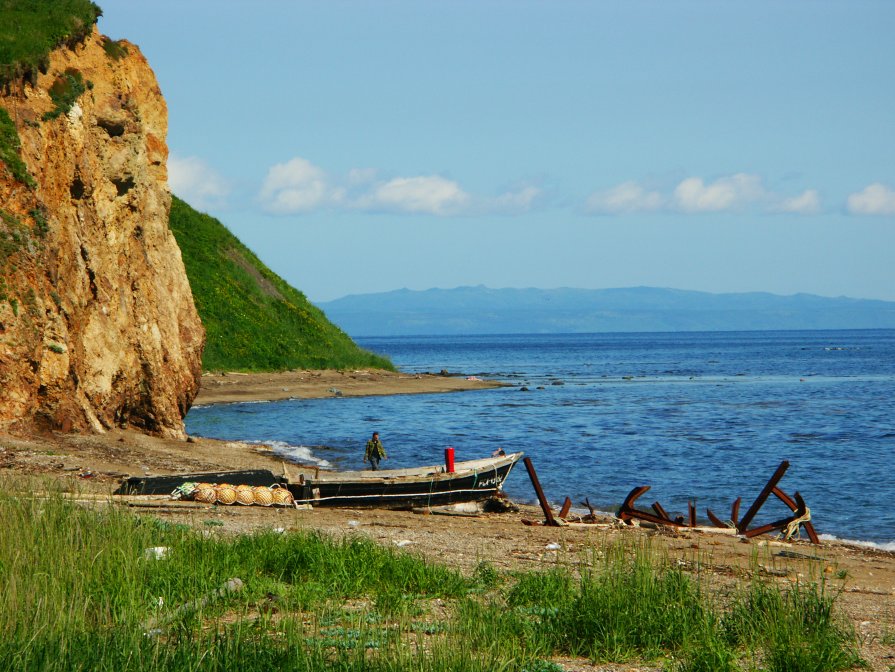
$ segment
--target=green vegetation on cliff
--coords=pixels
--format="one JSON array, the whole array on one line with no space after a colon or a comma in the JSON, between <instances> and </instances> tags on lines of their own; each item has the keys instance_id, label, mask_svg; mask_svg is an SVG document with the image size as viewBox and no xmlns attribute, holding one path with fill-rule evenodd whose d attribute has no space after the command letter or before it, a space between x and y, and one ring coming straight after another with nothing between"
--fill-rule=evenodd
<instances>
[{"instance_id":1,"label":"green vegetation on cliff","mask_svg":"<svg viewBox=\"0 0 895 672\"><path fill-rule=\"evenodd\" d=\"M77 44L90 34L93 26L102 12L99 6L89 0L0 0L0 86L9 87L12 82L27 81L34 85L38 72L45 72L49 64L49 53L59 46Z\"/></svg>"},{"instance_id":2,"label":"green vegetation on cliff","mask_svg":"<svg viewBox=\"0 0 895 672\"><path fill-rule=\"evenodd\" d=\"M34 186L34 179L29 173L20 155L21 143L14 123L6 110L0 106L0 160L8 169L13 178L29 186Z\"/></svg>"},{"instance_id":3,"label":"green vegetation on cliff","mask_svg":"<svg viewBox=\"0 0 895 672\"><path fill-rule=\"evenodd\" d=\"M269 371L302 368L322 369L373 368L393 370L393 365L386 359L361 349L302 294L270 270L215 218L198 212L177 197L173 197L169 224L180 247L196 306L208 335L202 364L205 370Z\"/></svg>"},{"instance_id":4,"label":"green vegetation on cliff","mask_svg":"<svg viewBox=\"0 0 895 672\"><path fill-rule=\"evenodd\" d=\"M99 6L89 0L0 0L0 88L7 91L26 82L35 86L38 74L48 71L50 52L61 46L72 46L81 42L88 36L102 11ZM0 159L16 180L33 187L34 183L19 155L19 140L15 124L6 110L0 107ZM50 92L56 107L45 119L53 118L68 111L85 87L81 74L70 69L55 82Z\"/></svg>"}]
</instances>

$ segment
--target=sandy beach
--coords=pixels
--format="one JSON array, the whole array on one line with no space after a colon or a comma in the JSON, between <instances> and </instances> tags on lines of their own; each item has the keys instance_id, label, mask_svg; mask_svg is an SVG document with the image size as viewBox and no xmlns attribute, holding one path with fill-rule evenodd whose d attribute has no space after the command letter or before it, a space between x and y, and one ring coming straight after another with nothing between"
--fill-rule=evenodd
<instances>
[{"instance_id":1,"label":"sandy beach","mask_svg":"<svg viewBox=\"0 0 895 672\"><path fill-rule=\"evenodd\" d=\"M746 540L720 534L626 527L610 518L600 525L553 528L524 526L522 519L542 519L540 509L524 506L514 513L462 515L424 514L402 511L338 509L293 510L218 506L156 502L131 508L137 513L199 525L214 518L224 534L263 528L311 528L338 535L362 535L469 571L484 560L506 570L545 569L558 562L577 562L577 552L588 544L649 542L657 552L667 553L671 561L710 577L712 586L725 592L756 572L780 582L825 580L829 589L841 592L837 605L854 626L862 644L862 653L874 671L895 669L895 553L832 542L816 547L804 541L783 544L768 537ZM250 468L282 469L282 463L262 445L194 438L182 441L151 437L129 431L114 430L101 435L0 436L0 477L8 488L36 488L35 483L49 478L87 505L129 506L126 502L111 503L111 493L123 476ZM345 395L445 392L494 387L495 383L441 375L418 376L372 372L325 372L303 371L280 374L232 374L204 375L198 403L334 396L333 388Z\"/></svg>"},{"instance_id":2,"label":"sandy beach","mask_svg":"<svg viewBox=\"0 0 895 672\"><path fill-rule=\"evenodd\" d=\"M410 374L377 370L334 371L330 370L313 371L297 370L277 373L207 373L203 375L200 391L195 403L199 405L245 401L269 401L293 398L318 398L338 396L351 396L438 393L465 391L500 387L502 383L478 378L446 374Z\"/></svg>"}]
</instances>

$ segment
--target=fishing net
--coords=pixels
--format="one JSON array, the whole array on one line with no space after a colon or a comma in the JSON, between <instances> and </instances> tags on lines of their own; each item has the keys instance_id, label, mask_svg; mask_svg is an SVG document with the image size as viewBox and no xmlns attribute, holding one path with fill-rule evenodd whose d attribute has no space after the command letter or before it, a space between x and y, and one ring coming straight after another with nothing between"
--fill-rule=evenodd
<instances>
[{"instance_id":1,"label":"fishing net","mask_svg":"<svg viewBox=\"0 0 895 672\"><path fill-rule=\"evenodd\" d=\"M271 489L274 504L281 506L290 506L294 504L294 499L292 493L286 488L275 484Z\"/></svg>"},{"instance_id":2,"label":"fishing net","mask_svg":"<svg viewBox=\"0 0 895 672\"><path fill-rule=\"evenodd\" d=\"M234 504L237 500L237 491L232 485L226 484L218 484L215 489L217 502L226 505Z\"/></svg>"},{"instance_id":3,"label":"fishing net","mask_svg":"<svg viewBox=\"0 0 895 672\"><path fill-rule=\"evenodd\" d=\"M273 493L270 488L263 486L257 486L252 489L253 499L255 504L263 506L271 506L274 502Z\"/></svg>"},{"instance_id":4,"label":"fishing net","mask_svg":"<svg viewBox=\"0 0 895 672\"><path fill-rule=\"evenodd\" d=\"M251 505L255 503L253 488L247 485L239 485L235 488L237 496L237 502L242 505Z\"/></svg>"},{"instance_id":5,"label":"fishing net","mask_svg":"<svg viewBox=\"0 0 895 672\"><path fill-rule=\"evenodd\" d=\"M201 484L192 492L192 498L197 502L213 504L217 498L217 494L214 486L210 484Z\"/></svg>"},{"instance_id":6,"label":"fishing net","mask_svg":"<svg viewBox=\"0 0 895 672\"><path fill-rule=\"evenodd\" d=\"M191 500L202 503L231 505L237 503L247 506L251 505L270 506L294 506L294 499L287 487L275 483L272 487L260 486L240 485L185 482L171 493L171 499Z\"/></svg>"}]
</instances>

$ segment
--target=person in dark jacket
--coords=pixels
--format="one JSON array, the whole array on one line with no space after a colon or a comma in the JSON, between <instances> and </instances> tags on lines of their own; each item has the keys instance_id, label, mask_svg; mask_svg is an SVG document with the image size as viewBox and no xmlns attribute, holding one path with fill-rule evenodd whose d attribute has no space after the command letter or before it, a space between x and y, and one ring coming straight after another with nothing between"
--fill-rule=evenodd
<instances>
[{"instance_id":1,"label":"person in dark jacket","mask_svg":"<svg viewBox=\"0 0 895 672\"><path fill-rule=\"evenodd\" d=\"M364 462L370 461L372 471L378 470L381 459L388 459L386 452L380 439L378 432L374 432L371 439L366 444L364 458Z\"/></svg>"}]
</instances>

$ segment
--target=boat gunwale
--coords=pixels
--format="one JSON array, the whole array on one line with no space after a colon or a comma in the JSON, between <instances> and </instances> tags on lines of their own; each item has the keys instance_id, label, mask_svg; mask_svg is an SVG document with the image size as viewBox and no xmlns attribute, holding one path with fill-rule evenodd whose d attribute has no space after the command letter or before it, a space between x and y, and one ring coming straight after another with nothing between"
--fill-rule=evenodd
<instances>
[{"instance_id":1,"label":"boat gunwale","mask_svg":"<svg viewBox=\"0 0 895 672\"><path fill-rule=\"evenodd\" d=\"M487 471L494 471L506 465L512 465L519 461L525 453L521 452L460 462L455 463L454 472L447 472L444 465L433 465L387 470L326 471L318 470L313 467L306 467L299 472L299 476L303 476L305 481L312 483L331 484L362 481L366 483L374 483L379 482L396 483L412 481L452 480ZM299 479L286 471L286 479L288 483L297 483Z\"/></svg>"}]
</instances>

